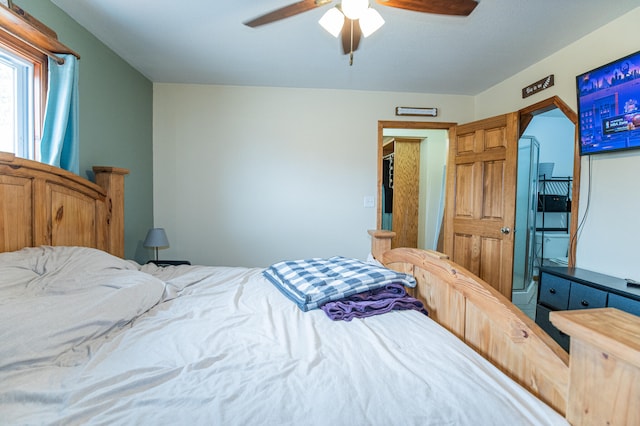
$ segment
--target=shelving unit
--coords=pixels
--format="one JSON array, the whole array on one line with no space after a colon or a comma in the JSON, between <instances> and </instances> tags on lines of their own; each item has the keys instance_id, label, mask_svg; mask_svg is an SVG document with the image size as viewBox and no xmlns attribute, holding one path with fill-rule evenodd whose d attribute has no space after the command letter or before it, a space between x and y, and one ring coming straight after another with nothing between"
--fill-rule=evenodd
<instances>
[{"instance_id":1,"label":"shelving unit","mask_svg":"<svg viewBox=\"0 0 640 426\"><path fill-rule=\"evenodd\" d=\"M538 205L537 210L541 215L540 226L536 226L536 231L541 231L542 237L540 255L540 266L542 266L542 259L544 259L544 233L547 231L564 232L568 234L570 226L571 207L572 177L548 177L545 175L541 175L538 184ZM564 215L563 225L551 224L555 226L549 226L547 222L547 214Z\"/></svg>"}]
</instances>

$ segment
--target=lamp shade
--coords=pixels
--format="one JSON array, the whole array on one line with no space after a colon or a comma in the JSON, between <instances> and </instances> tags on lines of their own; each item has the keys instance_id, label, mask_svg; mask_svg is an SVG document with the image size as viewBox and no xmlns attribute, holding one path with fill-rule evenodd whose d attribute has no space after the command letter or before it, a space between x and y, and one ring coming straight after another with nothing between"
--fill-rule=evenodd
<instances>
[{"instance_id":1,"label":"lamp shade","mask_svg":"<svg viewBox=\"0 0 640 426\"><path fill-rule=\"evenodd\" d=\"M343 27L345 16L335 7L328 10L321 18L319 21L320 25L328 32L335 37L338 37Z\"/></svg>"},{"instance_id":2,"label":"lamp shade","mask_svg":"<svg viewBox=\"0 0 640 426\"><path fill-rule=\"evenodd\" d=\"M372 8L368 8L362 15L359 21L361 30L364 37L367 37L373 33L382 26L385 22L379 12Z\"/></svg>"},{"instance_id":3,"label":"lamp shade","mask_svg":"<svg viewBox=\"0 0 640 426\"><path fill-rule=\"evenodd\" d=\"M148 230L145 240L143 244L146 247L152 247L156 248L161 247L169 247L169 242L166 234L164 228L153 228Z\"/></svg>"},{"instance_id":4,"label":"lamp shade","mask_svg":"<svg viewBox=\"0 0 640 426\"><path fill-rule=\"evenodd\" d=\"M350 19L355 20L359 19L369 6L368 0L343 0L341 4L342 11L346 17Z\"/></svg>"}]
</instances>

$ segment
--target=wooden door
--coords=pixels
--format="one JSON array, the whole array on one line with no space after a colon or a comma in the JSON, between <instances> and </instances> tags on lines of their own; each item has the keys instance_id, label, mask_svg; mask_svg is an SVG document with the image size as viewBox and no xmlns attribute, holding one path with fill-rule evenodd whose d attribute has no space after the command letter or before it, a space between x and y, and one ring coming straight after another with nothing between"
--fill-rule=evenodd
<instances>
[{"instance_id":1,"label":"wooden door","mask_svg":"<svg viewBox=\"0 0 640 426\"><path fill-rule=\"evenodd\" d=\"M468 269L491 285L511 301L514 238L517 159L518 125L518 113L503 115L458 126L449 146L444 233L444 251L452 260Z\"/></svg>"},{"instance_id":2,"label":"wooden door","mask_svg":"<svg viewBox=\"0 0 640 426\"><path fill-rule=\"evenodd\" d=\"M393 200L392 229L397 235L392 241L392 248L399 247L410 247L417 248L418 236L419 192L420 146L421 139L412 139L396 138L394 144L393 187Z\"/></svg>"}]
</instances>

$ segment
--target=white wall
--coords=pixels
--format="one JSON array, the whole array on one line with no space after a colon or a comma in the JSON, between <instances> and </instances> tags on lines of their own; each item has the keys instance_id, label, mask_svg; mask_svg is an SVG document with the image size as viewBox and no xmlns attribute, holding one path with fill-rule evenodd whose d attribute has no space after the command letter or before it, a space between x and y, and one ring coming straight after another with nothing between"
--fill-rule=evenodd
<instances>
[{"instance_id":1,"label":"white wall","mask_svg":"<svg viewBox=\"0 0 640 426\"><path fill-rule=\"evenodd\" d=\"M640 263L638 255L637 243L640 239L640 223L637 219L640 208L640 199L637 195L637 184L640 180L640 151L592 156L593 166L589 174L589 157L583 157L581 161L580 220L584 217L587 204L589 208L577 245L577 266L583 268L619 277L640 279ZM640 36L640 11L639 7L533 66L479 95L475 99L477 119L517 110L554 95L558 96L576 111L575 76L638 50L638 40ZM521 99L521 89L550 74L554 74L556 86L525 99Z\"/></svg>"},{"instance_id":2,"label":"white wall","mask_svg":"<svg viewBox=\"0 0 640 426\"><path fill-rule=\"evenodd\" d=\"M364 196L376 196L378 120L397 120L394 114L396 106L436 106L441 114L436 121L464 122L473 120L473 97L460 96L375 92L191 85L154 84L154 225L166 228L172 246L160 255L165 259L187 259L200 264L222 265L265 266L282 259L338 255L365 258L369 252L370 240L366 230L376 226L376 208L364 208Z\"/></svg>"},{"instance_id":3,"label":"white wall","mask_svg":"<svg viewBox=\"0 0 640 426\"><path fill-rule=\"evenodd\" d=\"M375 209L363 208L363 197L376 194L377 120L393 120L395 106L437 106L442 115L433 121L465 122L517 110L556 94L575 110L575 76L589 69L636 51L640 32L640 12L638 8L500 84L474 97L374 92L154 84L154 222L167 229L172 246L161 256L168 258L188 259L204 264L263 266L280 259L341 254L361 258L369 252L369 239L365 231L375 226ZM581 218L588 203L590 208L579 239L577 253L578 266L622 277L640 278L640 264L635 253L640 230L636 212L640 211L640 197L635 196L635 182L640 181L640 153L607 154L593 159L592 188L589 201L588 158L582 158ZM521 99L521 88L549 74L555 74L555 86L526 99Z\"/></svg>"},{"instance_id":4,"label":"white wall","mask_svg":"<svg viewBox=\"0 0 640 426\"><path fill-rule=\"evenodd\" d=\"M567 118L563 115L562 117L554 117L538 116L534 118L526 129L525 135L534 136L539 143L540 149L539 162L554 162L553 177L562 177L573 176L573 169L575 142L575 125Z\"/></svg>"},{"instance_id":5,"label":"white wall","mask_svg":"<svg viewBox=\"0 0 640 426\"><path fill-rule=\"evenodd\" d=\"M437 250L437 238L442 220L443 211L445 170L448 148L448 130L430 130L426 139L421 143L420 160L420 199L418 248Z\"/></svg>"},{"instance_id":6,"label":"white wall","mask_svg":"<svg viewBox=\"0 0 640 426\"><path fill-rule=\"evenodd\" d=\"M539 101L556 95L577 112L577 101L575 85L575 77L579 74L639 50L638 41L640 34L640 6L632 11L615 20L541 61L475 97L475 112L477 120L511 111L516 111ZM522 99L522 88L545 77L550 74L554 74L555 85L550 88L527 98Z\"/></svg>"}]
</instances>

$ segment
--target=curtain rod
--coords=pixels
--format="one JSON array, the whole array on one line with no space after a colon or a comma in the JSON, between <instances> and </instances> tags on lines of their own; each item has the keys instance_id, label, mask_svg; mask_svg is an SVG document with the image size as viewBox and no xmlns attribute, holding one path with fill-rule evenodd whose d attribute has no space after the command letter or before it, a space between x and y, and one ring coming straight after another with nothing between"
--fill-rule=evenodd
<instances>
[{"instance_id":1,"label":"curtain rod","mask_svg":"<svg viewBox=\"0 0 640 426\"><path fill-rule=\"evenodd\" d=\"M22 37L17 36L12 33L8 33L17 38L21 41L34 49L56 61L59 65L63 65L65 62L64 58L58 56L54 53L47 50L29 41Z\"/></svg>"},{"instance_id":2,"label":"curtain rod","mask_svg":"<svg viewBox=\"0 0 640 426\"><path fill-rule=\"evenodd\" d=\"M11 7L9 8L0 3L0 28L11 36L16 38L36 50L55 60L59 64L64 64L64 59L58 55L62 53L74 54L79 60L80 56L59 41L55 32L45 25L30 15L21 8L9 1Z\"/></svg>"}]
</instances>

